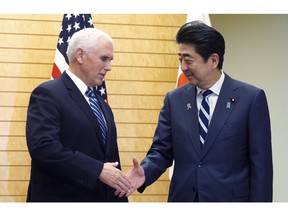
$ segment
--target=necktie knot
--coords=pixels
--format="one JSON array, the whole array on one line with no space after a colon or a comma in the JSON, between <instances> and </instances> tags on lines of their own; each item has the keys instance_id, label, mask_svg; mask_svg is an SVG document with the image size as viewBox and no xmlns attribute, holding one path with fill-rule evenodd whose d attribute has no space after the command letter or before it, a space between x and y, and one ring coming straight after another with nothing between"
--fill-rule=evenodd
<instances>
[{"instance_id":1,"label":"necktie knot","mask_svg":"<svg viewBox=\"0 0 288 216\"><path fill-rule=\"evenodd\" d=\"M214 93L209 89L204 91L203 90L202 94L204 98L205 98L211 94Z\"/></svg>"},{"instance_id":2,"label":"necktie knot","mask_svg":"<svg viewBox=\"0 0 288 216\"><path fill-rule=\"evenodd\" d=\"M88 88L85 93L85 95L86 95L90 98L94 98L95 97L94 93L92 89L88 87Z\"/></svg>"}]
</instances>

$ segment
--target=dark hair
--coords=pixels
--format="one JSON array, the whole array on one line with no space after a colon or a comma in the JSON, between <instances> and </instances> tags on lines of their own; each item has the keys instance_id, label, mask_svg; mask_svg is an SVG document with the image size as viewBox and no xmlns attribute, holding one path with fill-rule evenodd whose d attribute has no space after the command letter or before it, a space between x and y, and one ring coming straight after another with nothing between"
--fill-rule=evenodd
<instances>
[{"instance_id":1,"label":"dark hair","mask_svg":"<svg viewBox=\"0 0 288 216\"><path fill-rule=\"evenodd\" d=\"M207 62L208 58L214 53L218 54L219 60L218 69L222 69L224 59L225 47L225 41L222 35L216 30L200 21L193 21L184 24L179 30L176 36L176 41L179 45L180 43L189 44L194 46L196 52L201 55L205 62Z\"/></svg>"}]
</instances>

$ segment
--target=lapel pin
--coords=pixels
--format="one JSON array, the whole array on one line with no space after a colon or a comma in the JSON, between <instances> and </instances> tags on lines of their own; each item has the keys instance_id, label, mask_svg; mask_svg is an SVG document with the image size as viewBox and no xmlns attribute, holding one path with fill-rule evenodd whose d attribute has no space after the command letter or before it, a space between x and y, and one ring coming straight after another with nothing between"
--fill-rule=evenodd
<instances>
[{"instance_id":1,"label":"lapel pin","mask_svg":"<svg viewBox=\"0 0 288 216\"><path fill-rule=\"evenodd\" d=\"M231 108L231 104L236 102L236 99L234 98L230 98L230 100L228 103L227 101L226 108L230 109Z\"/></svg>"},{"instance_id":2,"label":"lapel pin","mask_svg":"<svg viewBox=\"0 0 288 216\"><path fill-rule=\"evenodd\" d=\"M191 109L192 108L190 103L188 103L187 106L187 110Z\"/></svg>"},{"instance_id":3,"label":"lapel pin","mask_svg":"<svg viewBox=\"0 0 288 216\"><path fill-rule=\"evenodd\" d=\"M231 105L231 102L227 102L226 107L226 108L230 109Z\"/></svg>"}]
</instances>

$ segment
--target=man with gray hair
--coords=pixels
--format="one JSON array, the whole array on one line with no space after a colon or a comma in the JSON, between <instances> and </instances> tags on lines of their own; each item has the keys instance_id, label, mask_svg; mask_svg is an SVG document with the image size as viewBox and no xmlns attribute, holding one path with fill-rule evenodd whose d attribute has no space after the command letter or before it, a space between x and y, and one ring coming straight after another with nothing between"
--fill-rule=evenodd
<instances>
[{"instance_id":1,"label":"man with gray hair","mask_svg":"<svg viewBox=\"0 0 288 216\"><path fill-rule=\"evenodd\" d=\"M132 190L132 186L121 170L117 141L117 133L112 110L106 102L95 94L95 87L101 85L105 76L111 69L111 62L113 58L113 47L112 38L104 32L94 28L87 28L74 33L69 43L67 51L69 62L69 68L62 74L60 78L43 83L34 89L31 95L28 110L26 128L27 143L31 159L31 176L28 190L27 201L34 202L56 202L60 201L69 202L105 202L128 201L127 197L120 198L114 195L115 189L127 193Z\"/></svg>"}]
</instances>

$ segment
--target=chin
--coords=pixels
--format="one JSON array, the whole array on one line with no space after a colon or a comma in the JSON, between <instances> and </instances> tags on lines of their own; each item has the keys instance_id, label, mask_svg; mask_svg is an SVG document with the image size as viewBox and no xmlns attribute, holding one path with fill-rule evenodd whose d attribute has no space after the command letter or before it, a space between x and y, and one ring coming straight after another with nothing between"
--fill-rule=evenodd
<instances>
[{"instance_id":1,"label":"chin","mask_svg":"<svg viewBox=\"0 0 288 216\"><path fill-rule=\"evenodd\" d=\"M102 85L103 81L104 80L97 80L96 82L96 86L98 86Z\"/></svg>"},{"instance_id":2,"label":"chin","mask_svg":"<svg viewBox=\"0 0 288 216\"><path fill-rule=\"evenodd\" d=\"M197 81L192 77L187 77L188 81L189 84L192 85L196 85L197 83Z\"/></svg>"}]
</instances>

